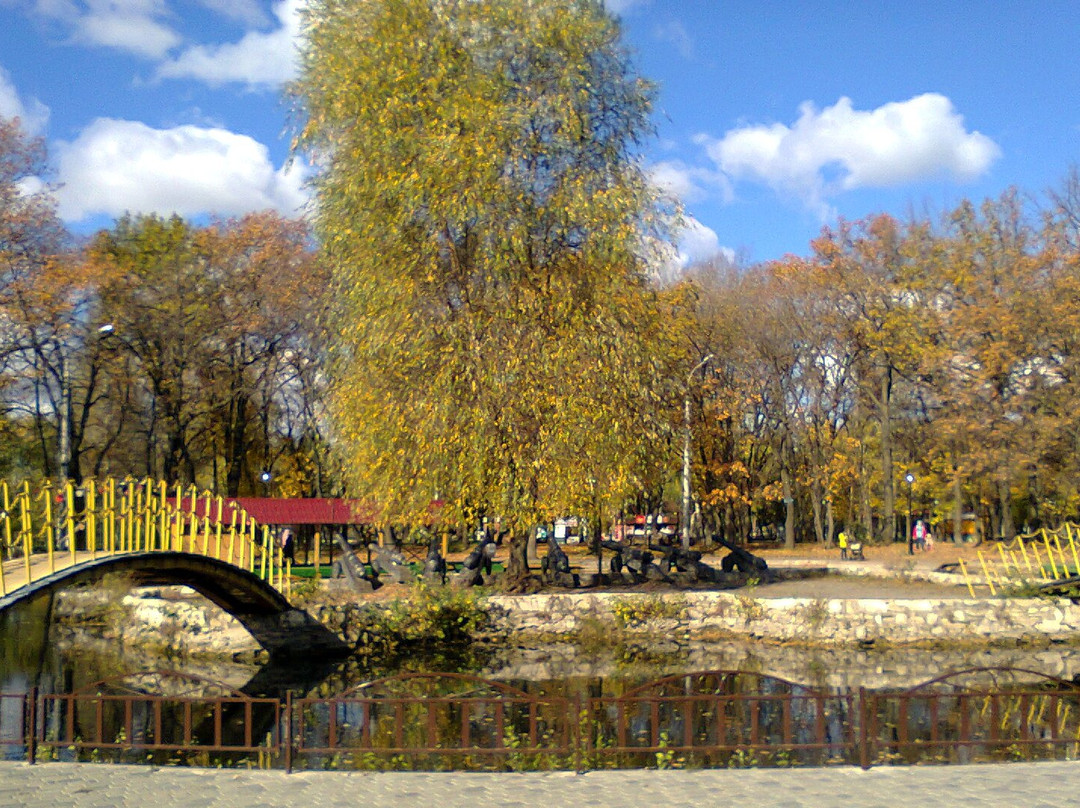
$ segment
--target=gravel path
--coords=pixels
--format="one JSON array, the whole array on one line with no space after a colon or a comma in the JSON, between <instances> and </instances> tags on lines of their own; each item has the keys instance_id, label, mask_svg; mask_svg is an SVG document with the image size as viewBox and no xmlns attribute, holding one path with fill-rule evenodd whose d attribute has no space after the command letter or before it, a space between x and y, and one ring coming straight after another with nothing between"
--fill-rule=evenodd
<instances>
[{"instance_id":1,"label":"gravel path","mask_svg":"<svg viewBox=\"0 0 1080 808\"><path fill-rule=\"evenodd\" d=\"M370 773L249 771L54 763L31 766L21 763L0 763L0 808L53 808L67 805L82 808L329 808L336 806L434 806L448 808L532 806L623 806L647 808L669 808L735 805L745 808L874 808L909 804L920 808L1016 806L1044 808L1075 806L1080 785L1080 762L1050 762L936 767L881 767L863 771L854 767L786 770L610 771L578 775L571 773L502 774L472 773Z\"/></svg>"},{"instance_id":2,"label":"gravel path","mask_svg":"<svg viewBox=\"0 0 1080 808\"><path fill-rule=\"evenodd\" d=\"M800 597L834 599L949 599L970 597L964 586L950 586L923 581L911 581L898 578L860 577L830 574L821 577L783 581L776 583L756 586L752 588L754 596L767 599L777 598ZM737 591L750 595L750 590L745 588Z\"/></svg>"}]
</instances>

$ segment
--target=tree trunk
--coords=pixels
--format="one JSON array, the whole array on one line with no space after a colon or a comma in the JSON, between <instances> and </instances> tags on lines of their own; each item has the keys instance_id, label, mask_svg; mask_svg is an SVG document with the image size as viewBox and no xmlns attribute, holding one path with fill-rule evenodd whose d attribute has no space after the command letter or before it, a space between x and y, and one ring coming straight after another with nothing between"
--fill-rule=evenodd
<instances>
[{"instance_id":1,"label":"tree trunk","mask_svg":"<svg viewBox=\"0 0 1080 808\"><path fill-rule=\"evenodd\" d=\"M865 465L860 464L860 498L861 522L864 539L871 539L874 535L874 527L869 488L868 474Z\"/></svg>"},{"instance_id":2,"label":"tree trunk","mask_svg":"<svg viewBox=\"0 0 1080 808\"><path fill-rule=\"evenodd\" d=\"M795 512L791 471L785 461L781 469L781 479L785 510L784 543L786 549L795 549Z\"/></svg>"},{"instance_id":3,"label":"tree trunk","mask_svg":"<svg viewBox=\"0 0 1080 808\"><path fill-rule=\"evenodd\" d=\"M815 479L811 486L811 499L815 537L819 544L827 544L824 530L822 508L822 487L819 480Z\"/></svg>"},{"instance_id":4,"label":"tree trunk","mask_svg":"<svg viewBox=\"0 0 1080 808\"><path fill-rule=\"evenodd\" d=\"M236 394L228 408L225 425L226 496L235 497L239 495L247 453L245 430L246 422L245 418L248 405L247 395Z\"/></svg>"},{"instance_id":5,"label":"tree trunk","mask_svg":"<svg viewBox=\"0 0 1080 808\"><path fill-rule=\"evenodd\" d=\"M826 525L825 546L830 549L833 545L833 537L835 533L835 515L832 501L830 497L825 502L826 518Z\"/></svg>"},{"instance_id":6,"label":"tree trunk","mask_svg":"<svg viewBox=\"0 0 1080 808\"><path fill-rule=\"evenodd\" d=\"M962 483L960 469L958 465L953 469L953 538L954 544L959 545L963 539L963 528L962 519L963 515L962 500Z\"/></svg>"},{"instance_id":7,"label":"tree trunk","mask_svg":"<svg viewBox=\"0 0 1080 808\"><path fill-rule=\"evenodd\" d=\"M890 366L885 371L881 381L880 400L882 481L883 485L882 497L884 514L883 537L888 542L894 541L896 532L895 493L894 481L891 422L891 404L892 370Z\"/></svg>"},{"instance_id":8,"label":"tree trunk","mask_svg":"<svg viewBox=\"0 0 1080 808\"><path fill-rule=\"evenodd\" d=\"M1003 539L1010 540L1014 538L1016 533L1012 511L1011 487L1007 479L998 482L998 492L999 504L1001 515L1001 535Z\"/></svg>"}]
</instances>

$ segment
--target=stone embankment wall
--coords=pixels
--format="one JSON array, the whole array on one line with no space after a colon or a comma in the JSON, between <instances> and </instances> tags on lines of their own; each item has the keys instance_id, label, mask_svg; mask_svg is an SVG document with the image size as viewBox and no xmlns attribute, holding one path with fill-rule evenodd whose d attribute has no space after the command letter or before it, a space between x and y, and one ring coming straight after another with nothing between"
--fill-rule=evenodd
<instances>
[{"instance_id":1,"label":"stone embankment wall","mask_svg":"<svg viewBox=\"0 0 1080 808\"><path fill-rule=\"evenodd\" d=\"M684 648L723 639L825 646L896 645L923 643L973 645L1080 641L1080 607L1068 600L1014 599L873 599L755 598L731 592L617 593L579 591L572 594L494 595L482 600L491 618L490 639L517 639L527 642L585 638L591 643L652 640ZM74 623L87 614L111 636L125 644L157 646L188 652L226 655L257 650L257 644L237 621L195 594L166 589L141 590L111 602L104 614L100 595L72 593L59 598L57 614ZM310 604L309 613L349 643L363 643L362 632L370 626L363 604L331 605Z\"/></svg>"},{"instance_id":2,"label":"stone embankment wall","mask_svg":"<svg viewBox=\"0 0 1080 808\"><path fill-rule=\"evenodd\" d=\"M629 634L661 634L677 640L730 637L811 644L955 642L966 643L1014 641L1041 642L1080 639L1080 607L1068 600L1013 599L883 600L871 599L755 598L727 592L690 592L657 594L578 593L571 595L492 596L486 600L496 632L522 635L555 636L601 631L606 625Z\"/></svg>"}]
</instances>

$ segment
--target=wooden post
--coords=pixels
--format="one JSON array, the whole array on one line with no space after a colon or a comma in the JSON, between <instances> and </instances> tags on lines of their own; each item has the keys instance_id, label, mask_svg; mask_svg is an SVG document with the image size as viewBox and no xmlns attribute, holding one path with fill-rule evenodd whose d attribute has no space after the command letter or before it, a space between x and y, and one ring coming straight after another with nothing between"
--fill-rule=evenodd
<instances>
[{"instance_id":1,"label":"wooden post","mask_svg":"<svg viewBox=\"0 0 1080 808\"><path fill-rule=\"evenodd\" d=\"M97 506L96 485L95 480L91 479L85 482L85 527L87 542L91 550L91 557L93 558L97 550Z\"/></svg>"},{"instance_id":2,"label":"wooden post","mask_svg":"<svg viewBox=\"0 0 1080 808\"><path fill-rule=\"evenodd\" d=\"M1029 574L1032 572L1032 568L1031 563L1026 550L1024 541L1022 539L1018 542L1020 551L1025 563L1025 565Z\"/></svg>"},{"instance_id":3,"label":"wooden post","mask_svg":"<svg viewBox=\"0 0 1080 808\"><path fill-rule=\"evenodd\" d=\"M958 563L971 597L975 599L975 592L963 559L959 559Z\"/></svg>"},{"instance_id":4,"label":"wooden post","mask_svg":"<svg viewBox=\"0 0 1080 808\"><path fill-rule=\"evenodd\" d=\"M221 559L222 531L222 526L224 499L220 494L216 498L216 516L215 539L215 547L214 558Z\"/></svg>"},{"instance_id":5,"label":"wooden post","mask_svg":"<svg viewBox=\"0 0 1080 808\"><path fill-rule=\"evenodd\" d=\"M44 525L50 574L55 572L55 562L54 551L56 536L53 520L52 493L51 486L47 480L42 492L44 501ZM75 564L74 549L74 543L70 542L72 554L72 564Z\"/></svg>"},{"instance_id":6,"label":"wooden post","mask_svg":"<svg viewBox=\"0 0 1080 808\"><path fill-rule=\"evenodd\" d=\"M988 584L991 596L996 594L992 579L984 557L980 550L978 554L984 576Z\"/></svg>"},{"instance_id":7,"label":"wooden post","mask_svg":"<svg viewBox=\"0 0 1080 808\"><path fill-rule=\"evenodd\" d=\"M160 548L164 551L168 549L171 541L171 535L168 529L168 512L167 495L168 491L166 482L162 480L159 485L158 497L159 501L158 532L158 539Z\"/></svg>"},{"instance_id":8,"label":"wooden post","mask_svg":"<svg viewBox=\"0 0 1080 808\"><path fill-rule=\"evenodd\" d=\"M1043 541L1047 555L1050 561L1052 573L1055 579L1059 578L1057 566L1045 528L1041 529Z\"/></svg>"},{"instance_id":9,"label":"wooden post","mask_svg":"<svg viewBox=\"0 0 1080 808\"><path fill-rule=\"evenodd\" d=\"M260 565L260 578L265 581L267 580L269 556L269 548L270 544L269 527L263 524L262 531L262 541Z\"/></svg>"},{"instance_id":10,"label":"wooden post","mask_svg":"<svg viewBox=\"0 0 1080 808\"><path fill-rule=\"evenodd\" d=\"M32 547L32 524L30 516L30 503L29 484L24 482L24 490L19 497L20 507L20 523L23 545L23 552L27 583L32 582L32 567L31 563Z\"/></svg>"}]
</instances>

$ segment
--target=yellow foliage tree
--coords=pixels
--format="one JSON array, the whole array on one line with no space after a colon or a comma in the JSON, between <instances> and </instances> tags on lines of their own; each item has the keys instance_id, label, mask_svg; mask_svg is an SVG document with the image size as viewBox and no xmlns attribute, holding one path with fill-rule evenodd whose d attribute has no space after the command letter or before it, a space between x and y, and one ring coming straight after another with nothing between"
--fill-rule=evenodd
<instances>
[{"instance_id":1,"label":"yellow foliage tree","mask_svg":"<svg viewBox=\"0 0 1080 808\"><path fill-rule=\"evenodd\" d=\"M664 362L676 353L645 271L646 246L662 234L662 212L635 156L636 145L648 134L652 89L632 71L615 22L595 0L475 0L315 0L307 7L301 76L292 88L302 121L296 144L316 161L317 226L332 272L335 346L332 405L337 438L354 494L377 500L386 519L405 523L425 521L432 498L442 499L444 517L464 524L484 514L499 516L512 532L511 578L526 573L524 535L530 524L569 511L584 512L600 495L614 501L639 487L661 438Z\"/></svg>"}]
</instances>

